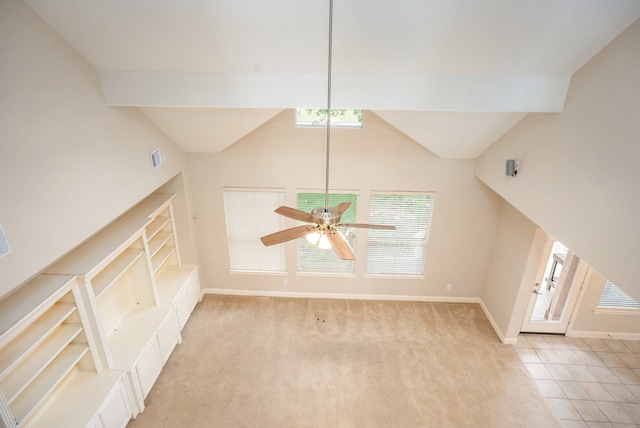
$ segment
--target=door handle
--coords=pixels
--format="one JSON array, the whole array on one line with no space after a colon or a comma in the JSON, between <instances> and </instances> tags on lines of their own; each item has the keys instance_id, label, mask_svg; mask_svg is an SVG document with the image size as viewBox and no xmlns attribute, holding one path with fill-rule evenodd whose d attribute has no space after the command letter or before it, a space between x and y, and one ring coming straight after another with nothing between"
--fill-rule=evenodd
<instances>
[{"instance_id":1,"label":"door handle","mask_svg":"<svg viewBox=\"0 0 640 428\"><path fill-rule=\"evenodd\" d=\"M540 284L541 283L537 282L534 285L534 287L537 287L532 290L533 295L534 294L539 294L537 295L543 294L536 288L540 286Z\"/></svg>"}]
</instances>

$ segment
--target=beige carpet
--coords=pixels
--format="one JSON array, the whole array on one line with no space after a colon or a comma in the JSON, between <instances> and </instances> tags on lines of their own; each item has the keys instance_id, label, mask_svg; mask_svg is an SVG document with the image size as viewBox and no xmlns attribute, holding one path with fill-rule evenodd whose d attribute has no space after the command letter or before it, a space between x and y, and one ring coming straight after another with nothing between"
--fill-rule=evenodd
<instances>
[{"instance_id":1,"label":"beige carpet","mask_svg":"<svg viewBox=\"0 0 640 428\"><path fill-rule=\"evenodd\" d=\"M478 304L460 304L221 296L207 295L197 307L183 332L183 343L176 348L147 399L145 411L129 424L131 428L154 427L516 427L560 427L559 423L511 346L500 344Z\"/></svg>"}]
</instances>

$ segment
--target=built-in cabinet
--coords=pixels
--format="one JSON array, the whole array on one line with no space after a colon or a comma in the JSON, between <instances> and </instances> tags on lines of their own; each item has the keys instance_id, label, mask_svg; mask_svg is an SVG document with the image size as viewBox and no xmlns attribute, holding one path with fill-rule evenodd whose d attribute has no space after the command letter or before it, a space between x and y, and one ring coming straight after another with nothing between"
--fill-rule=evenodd
<instances>
[{"instance_id":1,"label":"built-in cabinet","mask_svg":"<svg viewBox=\"0 0 640 428\"><path fill-rule=\"evenodd\" d=\"M130 419L144 410L144 401L174 348L181 340L181 331L200 297L200 286L196 266L181 264L176 235L171 194L153 194L141 203L45 271L0 302L0 422L7 426L124 427Z\"/></svg>"}]
</instances>

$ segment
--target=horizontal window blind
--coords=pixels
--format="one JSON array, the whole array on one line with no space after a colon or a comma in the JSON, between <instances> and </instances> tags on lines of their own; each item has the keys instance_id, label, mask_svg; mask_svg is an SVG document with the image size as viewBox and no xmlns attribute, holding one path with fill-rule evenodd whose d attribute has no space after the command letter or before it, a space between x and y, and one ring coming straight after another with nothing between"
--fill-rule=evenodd
<instances>
[{"instance_id":1,"label":"horizontal window blind","mask_svg":"<svg viewBox=\"0 0 640 428\"><path fill-rule=\"evenodd\" d=\"M424 265L434 201L434 193L420 192L422 193L375 193L371 195L369 223L395 226L397 230L393 231L374 229L368 230L368 240L366 274L419 276L424 274Z\"/></svg>"},{"instance_id":2,"label":"horizontal window blind","mask_svg":"<svg viewBox=\"0 0 640 428\"><path fill-rule=\"evenodd\" d=\"M262 272L286 272L286 245L275 245L267 247L262 244L260 237L283 230L285 226L284 217L275 213L275 209L284 204L285 198L284 190L240 189L223 188L225 214L230 264L230 270L235 271Z\"/></svg>"},{"instance_id":3,"label":"horizontal window blind","mask_svg":"<svg viewBox=\"0 0 640 428\"><path fill-rule=\"evenodd\" d=\"M354 261L344 260L340 259L332 249L322 249L317 246L312 244L305 239L298 239L297 251L298 261L297 271L302 272L341 273L351 273L355 272L355 265ZM348 209L341 217L341 223L356 223L357 201L357 194L351 193L330 193L328 201L330 207L334 207L343 202L351 202L352 204ZM325 194L318 192L299 192L297 195L297 208L302 211L309 213L316 208L324 208L325 204ZM340 228L339 230L344 233L347 241L353 251L355 247L355 232Z\"/></svg>"},{"instance_id":4,"label":"horizontal window blind","mask_svg":"<svg viewBox=\"0 0 640 428\"><path fill-rule=\"evenodd\" d=\"M599 299L598 307L607 308L616 308L635 309L640 310L640 303L636 301L610 282L608 280Z\"/></svg>"}]
</instances>

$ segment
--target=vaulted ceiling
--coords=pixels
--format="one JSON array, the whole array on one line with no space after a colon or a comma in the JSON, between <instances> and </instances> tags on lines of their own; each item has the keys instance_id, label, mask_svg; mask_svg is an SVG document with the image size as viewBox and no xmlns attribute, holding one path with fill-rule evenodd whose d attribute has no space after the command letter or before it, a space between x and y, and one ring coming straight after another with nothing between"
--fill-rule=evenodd
<instances>
[{"instance_id":1,"label":"vaulted ceiling","mask_svg":"<svg viewBox=\"0 0 640 428\"><path fill-rule=\"evenodd\" d=\"M549 0L527 1L499 0L404 0L400 1L334 0L332 107L369 109L441 158L474 158L530 112L561 112L572 74L640 16L640 0ZM27 4L99 71L107 105L138 107L186 152L220 152L286 108L326 106L328 16L329 0L132 0L25 0Z\"/></svg>"}]
</instances>

